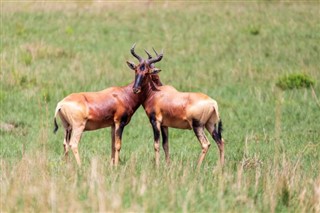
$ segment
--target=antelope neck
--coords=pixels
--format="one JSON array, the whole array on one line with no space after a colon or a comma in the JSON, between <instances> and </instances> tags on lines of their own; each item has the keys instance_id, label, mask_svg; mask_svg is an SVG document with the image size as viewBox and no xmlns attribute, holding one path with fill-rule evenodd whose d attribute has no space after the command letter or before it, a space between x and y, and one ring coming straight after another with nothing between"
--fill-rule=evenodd
<instances>
[{"instance_id":1,"label":"antelope neck","mask_svg":"<svg viewBox=\"0 0 320 213\"><path fill-rule=\"evenodd\" d=\"M145 96L142 91L138 94L133 93L133 89L134 82L131 83L123 88L126 92L124 93L128 95L125 96L125 101L127 105L132 107L133 111L135 111L143 102L145 98Z\"/></svg>"},{"instance_id":2,"label":"antelope neck","mask_svg":"<svg viewBox=\"0 0 320 213\"><path fill-rule=\"evenodd\" d=\"M158 90L157 86L158 87L162 85L157 75L157 78L153 80L151 76L148 76L143 82L141 86L141 94L142 94L144 98L144 102L141 103L144 103L149 100L149 99L153 97L153 96Z\"/></svg>"}]
</instances>

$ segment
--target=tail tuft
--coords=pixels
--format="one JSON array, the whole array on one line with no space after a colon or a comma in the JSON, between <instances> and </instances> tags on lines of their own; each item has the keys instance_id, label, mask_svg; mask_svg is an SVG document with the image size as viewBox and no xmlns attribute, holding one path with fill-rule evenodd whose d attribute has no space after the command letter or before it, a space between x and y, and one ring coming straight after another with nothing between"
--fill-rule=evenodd
<instances>
[{"instance_id":1,"label":"tail tuft","mask_svg":"<svg viewBox=\"0 0 320 213\"><path fill-rule=\"evenodd\" d=\"M220 140L222 138L222 134L223 128L222 120L220 118L218 125L218 133Z\"/></svg>"},{"instance_id":2,"label":"tail tuft","mask_svg":"<svg viewBox=\"0 0 320 213\"><path fill-rule=\"evenodd\" d=\"M213 132L213 137L215 141L221 141L222 137L222 133L223 129L222 120L220 119L218 123L218 127L216 124Z\"/></svg>"},{"instance_id":3,"label":"tail tuft","mask_svg":"<svg viewBox=\"0 0 320 213\"><path fill-rule=\"evenodd\" d=\"M57 122L55 117L54 120L54 128L53 132L55 135L57 131L59 127L58 128Z\"/></svg>"},{"instance_id":4,"label":"tail tuft","mask_svg":"<svg viewBox=\"0 0 320 213\"><path fill-rule=\"evenodd\" d=\"M57 115L61 108L62 107L61 102L59 103L58 104L55 111L54 120L54 128L53 133L55 134L57 131L59 127L58 126L56 119Z\"/></svg>"}]
</instances>

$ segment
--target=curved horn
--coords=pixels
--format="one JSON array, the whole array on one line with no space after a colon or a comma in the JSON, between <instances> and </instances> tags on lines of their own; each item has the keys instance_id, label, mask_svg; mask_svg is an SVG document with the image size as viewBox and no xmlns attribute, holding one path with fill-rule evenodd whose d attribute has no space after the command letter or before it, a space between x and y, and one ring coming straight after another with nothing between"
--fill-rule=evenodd
<instances>
[{"instance_id":1,"label":"curved horn","mask_svg":"<svg viewBox=\"0 0 320 213\"><path fill-rule=\"evenodd\" d=\"M152 57L150 53L145 49L144 50L148 56L148 59L151 59Z\"/></svg>"},{"instance_id":2,"label":"curved horn","mask_svg":"<svg viewBox=\"0 0 320 213\"><path fill-rule=\"evenodd\" d=\"M147 63L150 65L151 64L159 62L163 57L163 50L159 55L158 53L156 58L154 58L148 59Z\"/></svg>"},{"instance_id":3,"label":"curved horn","mask_svg":"<svg viewBox=\"0 0 320 213\"><path fill-rule=\"evenodd\" d=\"M155 53L157 57L158 55L158 54L154 48L152 46L152 48Z\"/></svg>"},{"instance_id":4,"label":"curved horn","mask_svg":"<svg viewBox=\"0 0 320 213\"><path fill-rule=\"evenodd\" d=\"M140 63L143 59L143 58L136 54L134 50L134 49L136 45L136 44L135 42L130 50L131 54L136 58L137 58Z\"/></svg>"}]
</instances>

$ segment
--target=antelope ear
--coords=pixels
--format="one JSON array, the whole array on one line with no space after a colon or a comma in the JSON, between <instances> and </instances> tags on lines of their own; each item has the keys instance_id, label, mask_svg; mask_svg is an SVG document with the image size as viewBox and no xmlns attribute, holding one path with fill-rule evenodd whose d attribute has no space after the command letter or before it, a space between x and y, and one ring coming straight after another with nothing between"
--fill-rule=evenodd
<instances>
[{"instance_id":1,"label":"antelope ear","mask_svg":"<svg viewBox=\"0 0 320 213\"><path fill-rule=\"evenodd\" d=\"M128 61L126 62L130 69L135 70L136 66L133 62Z\"/></svg>"},{"instance_id":2,"label":"antelope ear","mask_svg":"<svg viewBox=\"0 0 320 213\"><path fill-rule=\"evenodd\" d=\"M151 74L156 74L160 72L162 70L158 68L153 68L148 72Z\"/></svg>"}]
</instances>

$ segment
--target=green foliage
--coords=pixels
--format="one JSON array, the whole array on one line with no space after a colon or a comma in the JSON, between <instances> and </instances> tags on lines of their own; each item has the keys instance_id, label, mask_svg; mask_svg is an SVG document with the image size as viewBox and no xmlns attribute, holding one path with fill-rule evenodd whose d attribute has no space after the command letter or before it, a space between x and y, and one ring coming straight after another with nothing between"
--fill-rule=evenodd
<instances>
[{"instance_id":1,"label":"green foliage","mask_svg":"<svg viewBox=\"0 0 320 213\"><path fill-rule=\"evenodd\" d=\"M26 75L22 75L21 77L20 75L19 84L22 88L28 88L36 86L37 82L36 77L31 77Z\"/></svg>"},{"instance_id":2,"label":"green foliage","mask_svg":"<svg viewBox=\"0 0 320 213\"><path fill-rule=\"evenodd\" d=\"M128 2L112 3L91 1L77 2L16 3L6 1L2 3L1 17L3 24L0 33L1 41L0 116L0 180L0 212L246 212L318 212L318 195L320 160L320 129L318 100L320 93L320 88L314 79L320 79L319 44L320 35L317 30L319 13L317 5L310 3L276 3L272 2L254 3L236 3L181 2L177 4L169 2ZM56 104L68 94L76 92L101 90L108 87L126 85L133 81L134 75L125 62L129 60L136 62L128 50L136 42L136 52L146 58L143 48L151 51L164 49L164 59L155 65L163 71L159 74L163 83L171 85L182 91L202 92L217 100L224 127L226 165L222 172L218 163L218 150L213 139L207 135L212 144L200 170L196 170L196 165L201 149L193 131L169 129L171 164L167 167L162 151L160 168L155 167L152 129L143 109L139 108L123 132L121 154L121 164L116 168L110 167L111 144L110 128L85 132L78 147L83 165L78 169L71 151L68 162L64 162L62 145L64 136L62 125L58 117L59 131L53 135L53 117ZM307 86L307 82L313 86L312 90L290 90L283 92L275 88L278 81L286 85ZM306 70L311 77L304 75L280 81L279 76L289 77L287 70Z\"/></svg>"},{"instance_id":3,"label":"green foliage","mask_svg":"<svg viewBox=\"0 0 320 213\"><path fill-rule=\"evenodd\" d=\"M305 74L297 73L298 74L293 74L287 75L283 77L279 78L279 79L276 84L279 87L284 90L298 88L308 88L312 86L314 86L315 82L311 77Z\"/></svg>"},{"instance_id":4,"label":"green foliage","mask_svg":"<svg viewBox=\"0 0 320 213\"><path fill-rule=\"evenodd\" d=\"M27 84L27 76L23 76L25 75L21 76L20 81L20 85L23 86Z\"/></svg>"},{"instance_id":5,"label":"green foliage","mask_svg":"<svg viewBox=\"0 0 320 213\"><path fill-rule=\"evenodd\" d=\"M290 192L288 188L286 187L288 186L284 187L283 186L282 193L282 203L287 207L289 206L290 194Z\"/></svg>"},{"instance_id":6,"label":"green foliage","mask_svg":"<svg viewBox=\"0 0 320 213\"><path fill-rule=\"evenodd\" d=\"M67 26L65 30L66 34L71 35L75 32L74 31L72 27L68 26Z\"/></svg>"},{"instance_id":7,"label":"green foliage","mask_svg":"<svg viewBox=\"0 0 320 213\"><path fill-rule=\"evenodd\" d=\"M288 187L289 187L287 181L285 180L284 179L281 191L281 201L282 205L287 206L285 207L289 207L290 195L290 191Z\"/></svg>"},{"instance_id":8,"label":"green foliage","mask_svg":"<svg viewBox=\"0 0 320 213\"><path fill-rule=\"evenodd\" d=\"M250 26L249 29L249 31L251 35L256 35L254 36L259 35L260 31L259 27L255 26Z\"/></svg>"},{"instance_id":9,"label":"green foliage","mask_svg":"<svg viewBox=\"0 0 320 213\"><path fill-rule=\"evenodd\" d=\"M5 101L7 94L5 91L1 90L0 91L0 103L3 103Z\"/></svg>"},{"instance_id":10,"label":"green foliage","mask_svg":"<svg viewBox=\"0 0 320 213\"><path fill-rule=\"evenodd\" d=\"M26 30L25 31L25 27L24 24L20 23L16 23L15 28L15 30L16 34L20 36L24 34Z\"/></svg>"},{"instance_id":11,"label":"green foliage","mask_svg":"<svg viewBox=\"0 0 320 213\"><path fill-rule=\"evenodd\" d=\"M26 66L27 64L27 66L31 65L32 61L32 56L30 52L26 52L22 54L22 59Z\"/></svg>"},{"instance_id":12,"label":"green foliage","mask_svg":"<svg viewBox=\"0 0 320 213\"><path fill-rule=\"evenodd\" d=\"M41 91L43 92L41 94L43 101L48 102L52 101L51 100L51 99L50 95L49 90L45 89Z\"/></svg>"}]
</instances>

